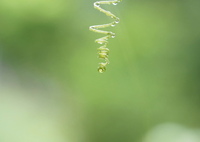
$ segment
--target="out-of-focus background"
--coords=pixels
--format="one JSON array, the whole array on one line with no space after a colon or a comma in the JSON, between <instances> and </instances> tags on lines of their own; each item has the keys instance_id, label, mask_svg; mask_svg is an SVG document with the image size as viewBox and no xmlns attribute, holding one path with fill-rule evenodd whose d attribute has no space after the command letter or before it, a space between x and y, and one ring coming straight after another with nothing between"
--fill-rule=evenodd
<instances>
[{"instance_id":1,"label":"out-of-focus background","mask_svg":"<svg viewBox=\"0 0 200 142\"><path fill-rule=\"evenodd\" d=\"M200 142L200 56L200 0L124 0L116 6L108 5L101 6L111 11L121 18L121 22L116 27L109 29L116 33L116 38L110 39L109 43L111 63L104 74L97 73L97 66L100 61L97 57L97 49L100 46L93 41L103 35L88 31L90 25L109 23L111 19L93 8L93 0L0 0L0 142L127 142Z\"/></svg>"}]
</instances>

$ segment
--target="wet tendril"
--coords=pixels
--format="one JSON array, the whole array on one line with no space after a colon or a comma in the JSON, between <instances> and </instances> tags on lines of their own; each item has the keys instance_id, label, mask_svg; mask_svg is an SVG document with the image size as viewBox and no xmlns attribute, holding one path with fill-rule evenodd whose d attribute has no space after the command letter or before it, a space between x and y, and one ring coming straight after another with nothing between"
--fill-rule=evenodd
<instances>
[{"instance_id":1,"label":"wet tendril","mask_svg":"<svg viewBox=\"0 0 200 142\"><path fill-rule=\"evenodd\" d=\"M109 37L110 38L114 38L116 34L110 31L106 31L100 30L98 29L104 28L111 27L109 26L113 27L117 24L119 23L120 19L109 11L105 10L99 6L102 4L111 4L116 5L123 0L111 0L109 1L98 1L94 3L94 8L105 14L113 19L114 21L110 23L106 24L90 26L89 29L94 32L102 34L105 34L106 36L100 38L95 40L96 44L97 43L102 45L98 48L98 54L99 58L104 60L106 62L103 62L99 63L98 71L101 73L105 72L106 70L106 65L109 64L108 56L109 54L109 49L107 47Z\"/></svg>"}]
</instances>

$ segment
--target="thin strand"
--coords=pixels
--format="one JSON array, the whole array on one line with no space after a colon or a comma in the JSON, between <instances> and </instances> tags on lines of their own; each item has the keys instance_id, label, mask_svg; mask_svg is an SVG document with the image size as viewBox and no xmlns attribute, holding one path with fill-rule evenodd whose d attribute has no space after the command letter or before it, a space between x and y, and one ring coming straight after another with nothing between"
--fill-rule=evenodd
<instances>
[{"instance_id":1,"label":"thin strand","mask_svg":"<svg viewBox=\"0 0 200 142\"><path fill-rule=\"evenodd\" d=\"M94 8L105 14L113 19L114 21L110 23L106 24L90 26L89 29L94 32L102 34L105 34L106 36L100 38L95 40L95 42L102 45L98 48L98 52L99 58L104 60L106 62L103 62L99 63L98 71L101 73L105 72L106 70L106 65L110 64L109 63L108 54L109 56L109 49L107 47L109 37L110 38L114 38L116 34L110 31L98 30L102 28L113 27L117 24L119 23L120 19L109 11L105 10L99 6L102 4L111 4L116 5L123 0L113 0L109 1L98 1L94 3Z\"/></svg>"}]
</instances>

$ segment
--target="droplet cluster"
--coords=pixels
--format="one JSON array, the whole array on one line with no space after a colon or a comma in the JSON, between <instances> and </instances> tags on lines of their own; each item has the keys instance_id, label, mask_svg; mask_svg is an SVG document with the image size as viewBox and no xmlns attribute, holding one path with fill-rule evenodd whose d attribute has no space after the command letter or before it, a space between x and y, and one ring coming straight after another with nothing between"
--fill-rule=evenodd
<instances>
[{"instance_id":1,"label":"droplet cluster","mask_svg":"<svg viewBox=\"0 0 200 142\"><path fill-rule=\"evenodd\" d=\"M95 40L95 42L101 45L98 49L98 56L99 58L104 60L106 62L103 62L99 63L98 72L102 73L106 71L106 65L110 64L109 63L108 57L109 53L109 49L107 48L108 40L108 39L113 38L115 38L115 33L114 33L110 31L106 31L100 30L98 29L104 28L111 27L109 26L113 27L120 22L120 19L109 11L106 10L100 7L101 4L109 4L116 5L123 0L112 0L110 1L98 1L94 3L94 8L105 14L113 19L114 21L110 23L106 24L90 26L89 29L94 32L102 34L105 34L105 36Z\"/></svg>"}]
</instances>

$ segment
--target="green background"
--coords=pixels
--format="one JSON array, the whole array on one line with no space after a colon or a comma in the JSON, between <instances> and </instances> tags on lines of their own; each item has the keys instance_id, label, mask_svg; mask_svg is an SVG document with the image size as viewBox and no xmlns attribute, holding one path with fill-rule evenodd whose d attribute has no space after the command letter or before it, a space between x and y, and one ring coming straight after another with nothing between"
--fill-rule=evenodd
<instances>
[{"instance_id":1,"label":"green background","mask_svg":"<svg viewBox=\"0 0 200 142\"><path fill-rule=\"evenodd\" d=\"M200 63L199 59L200 47L200 0L124 0L116 6L108 5L101 6L120 17L120 23L110 30L116 33L116 37L109 40L110 62L105 73L101 74L97 72L97 66L100 61L97 57L97 49L100 46L93 41L103 35L89 31L89 26L97 24L104 24L112 21L111 19L93 8L93 1L69 0L0 0L0 58L2 74L0 96L2 105L0 111L2 126L0 130L0 136L1 142L13 142L10 137L14 137L16 142L42 142L51 141L53 136L57 142L67 141L76 142L142 142L148 131L160 124L171 123L179 124L192 129L200 129ZM48 133L46 129L40 130L41 126L47 127L53 123L47 123L50 118L60 115L51 121L56 123L57 129ZM35 119L41 120L34 122L34 130L27 131L25 125L31 125ZM33 103L33 111L25 102L40 102L38 107ZM32 113L27 119L27 112ZM20 104L22 108L14 109ZM17 120L19 114L24 114ZM21 131L16 137L15 133ZM43 138L44 131L47 136ZM47 110L52 115L46 114ZM38 88L43 91L37 92ZM12 126L7 126L12 122ZM52 92L53 87L56 91ZM21 124L17 125L20 120Z\"/></svg>"}]
</instances>

